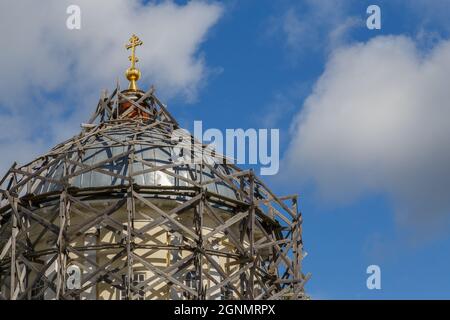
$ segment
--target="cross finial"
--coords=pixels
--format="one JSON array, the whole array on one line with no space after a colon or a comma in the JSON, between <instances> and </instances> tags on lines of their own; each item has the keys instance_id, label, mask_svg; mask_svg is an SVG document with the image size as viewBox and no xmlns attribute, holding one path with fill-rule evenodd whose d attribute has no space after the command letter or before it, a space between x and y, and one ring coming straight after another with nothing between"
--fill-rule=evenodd
<instances>
[{"instance_id":1,"label":"cross finial","mask_svg":"<svg viewBox=\"0 0 450 320\"><path fill-rule=\"evenodd\" d=\"M127 69L125 74L126 74L127 79L130 81L129 88L127 89L136 91L137 89L136 81L140 78L140 71L135 67L135 63L139 61L135 54L135 50L137 46L141 46L143 43L134 33L129 40L129 43L125 46L127 50L131 49L131 56L130 54L129 59L131 62L131 66Z\"/></svg>"},{"instance_id":2,"label":"cross finial","mask_svg":"<svg viewBox=\"0 0 450 320\"><path fill-rule=\"evenodd\" d=\"M134 68L135 66L135 62L137 62L139 61L135 55L135 49L137 46L141 46L143 43L134 33L129 40L129 44L126 45L126 48L128 51L131 47L131 56L129 56L129 60L131 61L131 68Z\"/></svg>"}]
</instances>

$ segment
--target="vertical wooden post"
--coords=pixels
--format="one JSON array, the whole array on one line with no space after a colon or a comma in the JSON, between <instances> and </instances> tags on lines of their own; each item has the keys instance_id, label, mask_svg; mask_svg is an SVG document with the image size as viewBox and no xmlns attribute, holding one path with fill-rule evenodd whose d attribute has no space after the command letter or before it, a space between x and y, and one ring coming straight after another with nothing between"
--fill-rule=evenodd
<instances>
[{"instance_id":1,"label":"vertical wooden post","mask_svg":"<svg viewBox=\"0 0 450 320\"><path fill-rule=\"evenodd\" d=\"M127 298L128 300L132 299L131 286L133 279L133 267L132 244L132 231L134 228L134 212L135 208L134 204L133 187L133 169L135 158L135 151L133 146L130 154L128 163L129 169L128 168L129 176L129 184L127 196L127 238L126 242L127 248L127 273L126 286Z\"/></svg>"},{"instance_id":2,"label":"vertical wooden post","mask_svg":"<svg viewBox=\"0 0 450 320\"><path fill-rule=\"evenodd\" d=\"M56 273L57 271L56 299L58 300L61 293L64 294L65 290L65 270L66 270L65 266L66 262L65 249L65 241L63 233L64 233L66 222L66 216L68 207L66 189L61 192L60 198L59 219L59 232L57 241L56 246L57 244L58 253L57 268Z\"/></svg>"},{"instance_id":3,"label":"vertical wooden post","mask_svg":"<svg viewBox=\"0 0 450 320\"><path fill-rule=\"evenodd\" d=\"M293 211L297 216L297 217L293 222L292 220L291 229L291 239L293 246L293 251L292 255L294 275L294 280L292 288L294 294L296 291L296 289L299 284L298 282L300 278L298 259L299 258L298 253L298 244L299 236L298 227L299 225L297 207L297 198L293 198L292 201L292 207Z\"/></svg>"},{"instance_id":4,"label":"vertical wooden post","mask_svg":"<svg viewBox=\"0 0 450 320\"><path fill-rule=\"evenodd\" d=\"M17 252L16 243L17 236L19 232L17 216L16 217L17 209L17 199L15 195L11 196L8 192L7 194L8 200L12 210L11 241L11 247L10 251L11 255L10 264L10 299L15 301L16 297L15 293L16 283L16 272L17 274L16 265L16 256ZM12 186L16 186L16 174L14 173L11 180Z\"/></svg>"},{"instance_id":5,"label":"vertical wooden post","mask_svg":"<svg viewBox=\"0 0 450 320\"><path fill-rule=\"evenodd\" d=\"M15 300L15 296L16 272L16 237L18 233L17 219L15 214L12 214L12 223L11 244L11 258L10 265L11 269L10 274L10 298L11 300ZM11 202L11 206L16 206L15 201L14 199L12 204Z\"/></svg>"},{"instance_id":6,"label":"vertical wooden post","mask_svg":"<svg viewBox=\"0 0 450 320\"><path fill-rule=\"evenodd\" d=\"M250 268L247 289L247 297L250 299L254 299L254 278L256 263L256 258L254 244L255 217L255 202L254 195L255 191L254 174L253 170L251 170L249 175L250 191L250 205L248 221L249 250L249 255L254 265Z\"/></svg>"},{"instance_id":7,"label":"vertical wooden post","mask_svg":"<svg viewBox=\"0 0 450 320\"><path fill-rule=\"evenodd\" d=\"M198 237L197 243L197 247L194 253L194 265L196 277L198 298L200 300L205 300L205 291L203 285L203 258L201 252L203 248L203 237L202 233L203 229L203 217L204 209L205 193L203 189L200 189L201 199L196 206L194 212L194 224L195 232Z\"/></svg>"}]
</instances>

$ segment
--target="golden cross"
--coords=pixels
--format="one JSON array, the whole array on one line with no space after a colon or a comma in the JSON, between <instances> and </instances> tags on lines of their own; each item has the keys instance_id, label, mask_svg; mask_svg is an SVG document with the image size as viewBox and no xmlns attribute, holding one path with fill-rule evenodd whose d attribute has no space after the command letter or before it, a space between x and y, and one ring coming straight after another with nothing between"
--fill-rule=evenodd
<instances>
[{"instance_id":1,"label":"golden cross","mask_svg":"<svg viewBox=\"0 0 450 320\"><path fill-rule=\"evenodd\" d=\"M126 45L126 48L128 51L131 47L131 56L129 56L129 60L131 61L131 68L135 69L135 63L139 61L137 57L135 55L135 49L137 46L141 46L143 43L134 33L129 40L129 44Z\"/></svg>"}]
</instances>

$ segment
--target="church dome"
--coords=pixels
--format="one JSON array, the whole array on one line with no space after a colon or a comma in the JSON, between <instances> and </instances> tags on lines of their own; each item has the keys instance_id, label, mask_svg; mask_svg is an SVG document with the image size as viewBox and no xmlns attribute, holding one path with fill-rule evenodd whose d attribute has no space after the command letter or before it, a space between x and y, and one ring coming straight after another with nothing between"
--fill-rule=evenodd
<instances>
[{"instance_id":1,"label":"church dome","mask_svg":"<svg viewBox=\"0 0 450 320\"><path fill-rule=\"evenodd\" d=\"M227 176L237 171L236 167L225 164L221 159L203 156L199 150L195 151L194 159L202 159L201 163L179 162L179 156L180 150L176 143L171 140L171 127L161 124L148 127L148 123L139 119L130 119L122 121L114 121L104 122L84 132L82 136L77 136L55 147L47 154L43 158L48 161L56 155L66 155L52 163L46 171L45 180L41 180L33 193L37 195L63 190L64 186L57 182L65 175L64 171L68 160L71 164L67 181L69 187L81 189L86 188L97 188L113 186L127 186L131 180L136 186L167 187L193 187L203 185L210 192L218 194L231 199L236 199L236 192L220 180L220 176ZM133 154L133 161L130 161L129 154ZM155 169L163 166L163 170ZM206 182L217 179L211 183Z\"/></svg>"},{"instance_id":2,"label":"church dome","mask_svg":"<svg viewBox=\"0 0 450 320\"><path fill-rule=\"evenodd\" d=\"M96 109L77 135L59 144L45 154L22 166L14 164L0 180L0 299L140 299L306 299L303 286L310 276L302 274L301 265L303 243L301 233L302 217L297 207L297 195L278 197L250 170L242 170L205 147L181 127L156 96L154 88L144 92L136 86L140 73L136 66L135 47L143 44L134 34L126 48L132 50L128 89L122 91L119 86L109 95L105 92L100 98Z\"/></svg>"}]
</instances>

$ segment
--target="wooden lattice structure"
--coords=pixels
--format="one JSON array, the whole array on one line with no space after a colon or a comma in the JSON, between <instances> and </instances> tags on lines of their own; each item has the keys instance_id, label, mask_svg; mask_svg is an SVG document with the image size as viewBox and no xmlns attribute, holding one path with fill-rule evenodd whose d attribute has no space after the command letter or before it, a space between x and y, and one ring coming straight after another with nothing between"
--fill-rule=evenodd
<instances>
[{"instance_id":1,"label":"wooden lattice structure","mask_svg":"<svg viewBox=\"0 0 450 320\"><path fill-rule=\"evenodd\" d=\"M176 145L172 134L180 126L155 95L153 88L146 92L135 90L121 90L118 85L111 95L103 94L94 113L78 135L54 147L51 151L20 167L14 164L0 181L0 299L305 299L304 286L309 277L302 273L302 217L297 208L297 196L277 197L251 170L245 171L217 157L198 163L175 161ZM73 266L81 272L81 279L70 280ZM193 154L205 160L201 150L206 146L198 145Z\"/></svg>"}]
</instances>

